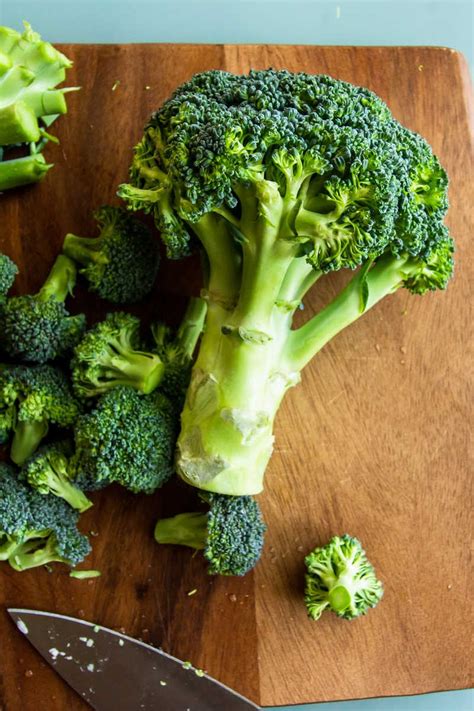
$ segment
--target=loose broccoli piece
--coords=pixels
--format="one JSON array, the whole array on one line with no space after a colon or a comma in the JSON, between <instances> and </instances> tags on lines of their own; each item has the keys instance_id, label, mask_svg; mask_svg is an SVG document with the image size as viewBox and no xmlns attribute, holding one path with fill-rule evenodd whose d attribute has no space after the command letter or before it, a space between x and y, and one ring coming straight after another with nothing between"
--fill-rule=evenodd
<instances>
[{"instance_id":1,"label":"loose broccoli piece","mask_svg":"<svg viewBox=\"0 0 474 711\"><path fill-rule=\"evenodd\" d=\"M6 255L0 253L0 301L8 293L14 282L15 278L18 273L18 269L15 263Z\"/></svg>"},{"instance_id":2,"label":"loose broccoli piece","mask_svg":"<svg viewBox=\"0 0 474 711\"><path fill-rule=\"evenodd\" d=\"M75 467L93 482L106 484L116 482L136 493L151 493L164 484L173 473L173 457L178 426L178 417L172 405L164 395L156 391L146 396L129 387L119 386L107 392L100 398L92 411L79 417L75 426Z\"/></svg>"},{"instance_id":3,"label":"loose broccoli piece","mask_svg":"<svg viewBox=\"0 0 474 711\"><path fill-rule=\"evenodd\" d=\"M124 208L105 206L95 212L95 217L100 229L100 236L96 238L89 238L68 234L64 241L63 252L82 267L79 271L88 281L90 290L111 302L120 304L138 302L151 291L155 281L159 265L159 246L156 239L145 225L129 215Z\"/></svg>"},{"instance_id":4,"label":"loose broccoli piece","mask_svg":"<svg viewBox=\"0 0 474 711\"><path fill-rule=\"evenodd\" d=\"M352 619L364 614L371 608L376 606L383 595L383 585L376 577L375 570L368 560L360 542L346 534L341 537L334 536L326 546L315 548L305 559L307 570L306 578L305 601L309 616L316 621L326 608L333 610L337 615L346 619Z\"/></svg>"},{"instance_id":5,"label":"loose broccoli piece","mask_svg":"<svg viewBox=\"0 0 474 711\"><path fill-rule=\"evenodd\" d=\"M112 313L107 315L106 320L97 324L87 332L75 349L71 364L74 390L79 397L94 397L120 385L129 386L147 394L153 391L161 381L165 368L162 360L157 354L141 350L139 318L126 313Z\"/></svg>"},{"instance_id":6,"label":"loose broccoli piece","mask_svg":"<svg viewBox=\"0 0 474 711\"><path fill-rule=\"evenodd\" d=\"M22 475L29 485L41 494L52 494L62 498L71 506L81 512L91 507L92 503L78 486L75 480L75 472L70 460L72 453L71 448L68 442L60 442L43 446L27 460L22 469Z\"/></svg>"},{"instance_id":7,"label":"loose broccoli piece","mask_svg":"<svg viewBox=\"0 0 474 711\"><path fill-rule=\"evenodd\" d=\"M262 491L264 471L273 450L275 414L287 390L300 380L300 371L330 339L386 296L403 287L418 294L445 288L453 270L453 243L443 222L447 206L447 175L423 138L400 125L380 98L368 90L325 76L269 70L238 76L217 70L197 75L177 89L170 99L151 117L135 153L130 171L131 183L120 186L119 193L130 209L152 213L170 257L180 258L200 248L204 267L203 297L209 302L204 330L182 414L176 470L185 481L201 489L229 495L249 495ZM334 301L298 328L293 328L293 317L308 290L327 273L342 269L358 271Z\"/></svg>"},{"instance_id":8,"label":"loose broccoli piece","mask_svg":"<svg viewBox=\"0 0 474 711\"><path fill-rule=\"evenodd\" d=\"M0 500L0 560L7 560L15 570L21 571L53 562L62 562L74 567L90 553L90 545L87 538L77 530L78 513L60 498L53 496L43 496L20 480L13 467L0 463L0 489L2 493Z\"/></svg>"},{"instance_id":9,"label":"loose broccoli piece","mask_svg":"<svg viewBox=\"0 0 474 711\"><path fill-rule=\"evenodd\" d=\"M2 348L12 358L17 360L44 363L63 355L79 342L85 328L85 315L71 316L64 305L64 301L74 288L76 277L76 269L73 261L61 254L56 260L43 286L37 294L12 297L0 302L0 333L2 333Z\"/></svg>"},{"instance_id":10,"label":"loose broccoli piece","mask_svg":"<svg viewBox=\"0 0 474 711\"><path fill-rule=\"evenodd\" d=\"M50 424L66 427L71 426L79 414L79 406L72 394L66 377L62 371L50 365L26 366L12 366L2 365L0 369L0 441L5 442L12 431L11 458L16 464L21 465L33 454L47 433Z\"/></svg>"},{"instance_id":11,"label":"loose broccoli piece","mask_svg":"<svg viewBox=\"0 0 474 711\"><path fill-rule=\"evenodd\" d=\"M259 560L263 547L264 535L266 528L257 502L250 496L235 497L209 493L201 493L201 498L209 507L207 512L203 513L198 512L179 514L175 517L158 520L155 529L155 539L158 543L184 545L201 551L208 562L208 573L215 575L232 575L243 576L253 568Z\"/></svg>"},{"instance_id":12,"label":"loose broccoli piece","mask_svg":"<svg viewBox=\"0 0 474 711\"><path fill-rule=\"evenodd\" d=\"M75 91L74 87L59 89L54 88L65 79L67 69L72 66L72 62L50 44L46 42L25 21L22 33L6 27L0 27L0 191L40 180L52 166L46 162L41 152L47 140L56 140L45 131L58 115L66 113L67 109L65 97L66 92ZM23 143L26 155L5 159L2 148Z\"/></svg>"},{"instance_id":13,"label":"loose broccoli piece","mask_svg":"<svg viewBox=\"0 0 474 711\"><path fill-rule=\"evenodd\" d=\"M206 302L199 298L191 298L182 321L176 333L161 323L157 323L152 326L152 330L156 349L164 365L164 374L159 386L161 391L167 396L177 409L181 410L184 403L186 392L190 381L193 355L198 341L202 333L207 307Z\"/></svg>"}]
</instances>

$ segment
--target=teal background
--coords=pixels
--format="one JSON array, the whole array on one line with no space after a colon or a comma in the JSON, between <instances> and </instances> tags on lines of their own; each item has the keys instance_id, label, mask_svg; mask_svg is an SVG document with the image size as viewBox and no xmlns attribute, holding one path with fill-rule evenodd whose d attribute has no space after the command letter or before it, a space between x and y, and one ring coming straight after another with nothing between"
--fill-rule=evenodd
<instances>
[{"instance_id":1,"label":"teal background","mask_svg":"<svg viewBox=\"0 0 474 711\"><path fill-rule=\"evenodd\" d=\"M27 20L51 42L158 42L327 44L374 45L428 45L447 46L460 50L465 54L472 69L474 62L473 33L473 2L466 0L299 0L0 0L0 24L19 28L23 19ZM470 690L405 697L291 706L292 711L474 711L474 693Z\"/></svg>"}]
</instances>

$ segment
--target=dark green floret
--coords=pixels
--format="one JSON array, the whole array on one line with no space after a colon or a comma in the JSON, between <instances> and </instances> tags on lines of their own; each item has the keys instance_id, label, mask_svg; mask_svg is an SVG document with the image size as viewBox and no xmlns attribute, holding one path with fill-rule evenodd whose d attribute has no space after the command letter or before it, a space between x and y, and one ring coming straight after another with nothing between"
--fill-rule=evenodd
<instances>
[{"instance_id":1,"label":"dark green floret","mask_svg":"<svg viewBox=\"0 0 474 711\"><path fill-rule=\"evenodd\" d=\"M146 394L153 391L162 379L165 366L158 354L142 350L140 334L140 322L138 318L126 313L112 313L107 315L106 320L97 324L87 332L75 349L71 365L74 390L79 397L94 397L118 386L130 386Z\"/></svg>"},{"instance_id":2,"label":"dark green floret","mask_svg":"<svg viewBox=\"0 0 474 711\"><path fill-rule=\"evenodd\" d=\"M77 530L78 513L63 500L55 496L43 496L21 480L13 467L0 463L0 489L2 493L0 500L0 560L7 560L15 570L20 571L55 562L61 562L74 567L91 552L88 538Z\"/></svg>"},{"instance_id":3,"label":"dark green floret","mask_svg":"<svg viewBox=\"0 0 474 711\"><path fill-rule=\"evenodd\" d=\"M79 406L70 389L67 378L62 371L50 365L28 366L17 366L1 365L0 370L0 442L6 442L12 432L11 457L16 464L21 465L34 453L41 441L46 435L51 423L60 427L71 427L79 413Z\"/></svg>"},{"instance_id":4,"label":"dark green floret","mask_svg":"<svg viewBox=\"0 0 474 711\"><path fill-rule=\"evenodd\" d=\"M201 498L208 506L208 511L204 513L198 512L179 514L175 517L158 520L155 529L155 540L161 544L174 544L188 546L201 551L208 562L208 573L214 575L232 575L243 576L253 568L259 560L263 547L264 535L266 528L257 502L250 496L235 497L201 492Z\"/></svg>"},{"instance_id":5,"label":"dark green floret","mask_svg":"<svg viewBox=\"0 0 474 711\"><path fill-rule=\"evenodd\" d=\"M62 356L77 344L85 329L85 315L71 316L67 310L64 303L68 295L72 293L76 279L76 269L73 261L61 254L56 260L43 286L37 294L11 297L0 302L0 328L2 349L14 360L44 363Z\"/></svg>"},{"instance_id":6,"label":"dark green floret","mask_svg":"<svg viewBox=\"0 0 474 711\"><path fill-rule=\"evenodd\" d=\"M0 299L6 295L12 286L18 273L18 269L15 263L6 255L0 253ZM1 346L1 339L0 341L0 348Z\"/></svg>"},{"instance_id":7,"label":"dark green floret","mask_svg":"<svg viewBox=\"0 0 474 711\"><path fill-rule=\"evenodd\" d=\"M79 418L75 426L75 465L77 470L94 482L107 484L115 482L136 493L151 493L164 484L173 473L173 458L178 427L178 416L173 406L165 396L157 391L146 396L129 387L119 386L101 396L93 410Z\"/></svg>"},{"instance_id":8,"label":"dark green floret","mask_svg":"<svg viewBox=\"0 0 474 711\"><path fill-rule=\"evenodd\" d=\"M27 481L29 485L41 494L51 494L62 498L71 506L81 512L91 507L92 503L78 486L75 480L75 472L71 462L72 448L68 442L60 442L46 445L42 447L26 461L21 472L22 477Z\"/></svg>"},{"instance_id":9,"label":"dark green floret","mask_svg":"<svg viewBox=\"0 0 474 711\"><path fill-rule=\"evenodd\" d=\"M144 298L151 290L155 282L159 264L159 246L156 239L145 225L133 217L123 208L105 206L96 211L95 217L100 229L100 236L95 238L80 237L72 234L66 236L63 247L64 253L80 265L80 273L88 281L90 290L108 301L120 304L137 302Z\"/></svg>"},{"instance_id":10,"label":"dark green floret","mask_svg":"<svg viewBox=\"0 0 474 711\"><path fill-rule=\"evenodd\" d=\"M377 580L375 570L368 560L360 542L347 535L333 537L326 546L315 548L305 559L307 569L305 595L305 601L309 616L316 621L326 609L330 609L344 619L353 619L365 614L371 608L375 607L383 596L383 587L381 582Z\"/></svg>"},{"instance_id":11,"label":"dark green floret","mask_svg":"<svg viewBox=\"0 0 474 711\"><path fill-rule=\"evenodd\" d=\"M215 70L196 75L183 85L152 115L135 150L128 183L118 189L129 208L152 214L170 258L180 258L199 249L203 266L202 295L209 307L182 414L176 461L177 473L188 483L203 490L236 496L257 494L262 490L264 473L273 449L275 416L286 391L300 381L300 372L328 341L385 297L404 287L416 295L445 288L453 272L453 243L443 222L447 208L447 174L425 140L396 121L383 101L369 90L326 76L263 69L241 76ZM329 304L296 329L293 319L308 291L329 272L349 269L346 285Z\"/></svg>"}]
</instances>

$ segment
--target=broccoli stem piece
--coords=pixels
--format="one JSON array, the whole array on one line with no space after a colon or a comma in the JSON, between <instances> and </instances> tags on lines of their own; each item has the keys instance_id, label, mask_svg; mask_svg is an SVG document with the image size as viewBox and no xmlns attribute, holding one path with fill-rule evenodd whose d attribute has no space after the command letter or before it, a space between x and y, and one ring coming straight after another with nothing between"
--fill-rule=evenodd
<instances>
[{"instance_id":1,"label":"broccoli stem piece","mask_svg":"<svg viewBox=\"0 0 474 711\"><path fill-rule=\"evenodd\" d=\"M40 138L40 131L37 118L33 109L24 102L20 100L15 103L0 109L0 145L10 145L24 142L26 143L37 142Z\"/></svg>"},{"instance_id":2,"label":"broccoli stem piece","mask_svg":"<svg viewBox=\"0 0 474 711\"><path fill-rule=\"evenodd\" d=\"M59 255L56 260L37 296L39 300L45 302L51 299L60 302L64 302L68 295L72 294L76 281L77 271L74 263L71 259L64 255Z\"/></svg>"},{"instance_id":3,"label":"broccoli stem piece","mask_svg":"<svg viewBox=\"0 0 474 711\"><path fill-rule=\"evenodd\" d=\"M53 165L46 163L44 156L40 153L34 153L24 157L2 161L0 161L0 191L40 181Z\"/></svg>"},{"instance_id":4,"label":"broccoli stem piece","mask_svg":"<svg viewBox=\"0 0 474 711\"><path fill-rule=\"evenodd\" d=\"M19 466L23 465L28 458L35 452L41 441L46 436L48 429L48 424L47 420L31 421L18 421L14 429L14 434L11 446L10 456L13 462Z\"/></svg>"},{"instance_id":5,"label":"broccoli stem piece","mask_svg":"<svg viewBox=\"0 0 474 711\"><path fill-rule=\"evenodd\" d=\"M40 531L30 535L33 540L28 540L18 546L10 556L9 561L11 567L15 570L20 572L54 562L67 562L57 552L57 544L55 534L48 531Z\"/></svg>"},{"instance_id":6,"label":"broccoli stem piece","mask_svg":"<svg viewBox=\"0 0 474 711\"><path fill-rule=\"evenodd\" d=\"M18 540L11 536L5 534L2 536L0 536L0 561L6 561L18 546L19 545Z\"/></svg>"},{"instance_id":7,"label":"broccoli stem piece","mask_svg":"<svg viewBox=\"0 0 474 711\"><path fill-rule=\"evenodd\" d=\"M86 266L91 263L107 263L107 258L101 250L101 246L103 242L103 238L99 237L95 238L83 237L68 233L65 238L63 246L63 253L82 266Z\"/></svg>"},{"instance_id":8,"label":"broccoli stem piece","mask_svg":"<svg viewBox=\"0 0 474 711\"><path fill-rule=\"evenodd\" d=\"M156 541L161 544L166 544L179 545L191 547L197 550L204 550L206 546L208 534L207 529L208 521L208 517L207 513L192 512L188 513L179 514L171 518L158 520L155 527L154 536Z\"/></svg>"}]
</instances>

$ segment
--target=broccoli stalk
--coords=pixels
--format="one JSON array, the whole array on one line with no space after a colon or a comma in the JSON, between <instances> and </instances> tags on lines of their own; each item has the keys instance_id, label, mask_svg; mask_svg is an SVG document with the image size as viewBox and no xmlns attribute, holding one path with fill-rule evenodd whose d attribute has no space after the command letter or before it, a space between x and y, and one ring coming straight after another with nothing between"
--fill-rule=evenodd
<instances>
[{"instance_id":1,"label":"broccoli stalk","mask_svg":"<svg viewBox=\"0 0 474 711\"><path fill-rule=\"evenodd\" d=\"M214 71L198 75L182 86L150 119L131 166L131 182L118 190L131 209L152 213L170 257L180 258L198 247L204 255L205 295L208 305L205 326L181 418L182 425L177 447L177 472L186 482L204 490L236 496L260 493L263 487L263 475L273 448L273 423L285 392L299 381L301 370L331 338L401 286L416 294L445 287L452 273L453 244L443 220L447 207L447 176L425 141L396 122L383 102L368 90L326 77L267 70L240 76ZM329 272L345 269L356 273L335 300L298 329L293 326L294 315L309 289Z\"/></svg>"},{"instance_id":2,"label":"broccoli stalk","mask_svg":"<svg viewBox=\"0 0 474 711\"><path fill-rule=\"evenodd\" d=\"M23 34L6 27L0 27L0 146L8 146L20 144L29 145L30 154L22 157L0 160L0 191L40 180L53 165L46 163L41 151L44 143L52 137L44 130L58 115L67 113L65 94L78 89L74 87L56 89L55 87L65 79L67 69L72 66L72 62L32 30L31 26L25 22Z\"/></svg>"},{"instance_id":3,"label":"broccoli stalk","mask_svg":"<svg viewBox=\"0 0 474 711\"><path fill-rule=\"evenodd\" d=\"M10 454L12 461L19 465L23 464L33 452L35 452L41 442L48 432L49 427L47 418L42 418L37 420L18 420L14 426L14 434L11 445Z\"/></svg>"},{"instance_id":4,"label":"broccoli stalk","mask_svg":"<svg viewBox=\"0 0 474 711\"><path fill-rule=\"evenodd\" d=\"M364 614L371 608L376 606L383 595L383 587L381 582L377 580L375 572L358 540L347 535L340 537L334 536L326 546L314 549L305 559L307 569L306 580L305 600L309 616L315 620L319 619L325 609L330 609L344 619L352 619Z\"/></svg>"}]
</instances>

